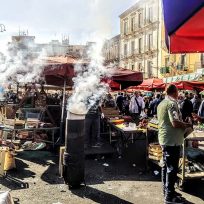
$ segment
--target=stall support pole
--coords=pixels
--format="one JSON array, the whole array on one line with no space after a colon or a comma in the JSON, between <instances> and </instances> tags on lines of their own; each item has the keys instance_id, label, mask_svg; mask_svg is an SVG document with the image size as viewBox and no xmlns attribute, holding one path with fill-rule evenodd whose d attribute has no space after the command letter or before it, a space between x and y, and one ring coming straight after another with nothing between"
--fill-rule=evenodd
<instances>
[{"instance_id":1,"label":"stall support pole","mask_svg":"<svg viewBox=\"0 0 204 204\"><path fill-rule=\"evenodd\" d=\"M185 152L186 145L186 141L185 139L182 148L183 146L182 154L183 152L182 166L182 185L184 183L185 175L185 164L186 160L185 162L186 158L186 150Z\"/></svg>"},{"instance_id":2,"label":"stall support pole","mask_svg":"<svg viewBox=\"0 0 204 204\"><path fill-rule=\"evenodd\" d=\"M65 102L65 98L66 86L66 79L64 79L63 95L62 108L61 114L60 129L60 136L59 140L60 138L59 142L61 145L62 141L63 131L64 117Z\"/></svg>"}]
</instances>

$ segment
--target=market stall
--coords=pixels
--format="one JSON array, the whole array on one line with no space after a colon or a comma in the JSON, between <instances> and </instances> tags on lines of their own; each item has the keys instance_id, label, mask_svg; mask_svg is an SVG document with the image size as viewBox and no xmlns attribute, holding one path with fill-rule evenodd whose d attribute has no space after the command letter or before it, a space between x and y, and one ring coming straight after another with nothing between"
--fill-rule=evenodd
<instances>
[{"instance_id":1,"label":"market stall","mask_svg":"<svg viewBox=\"0 0 204 204\"><path fill-rule=\"evenodd\" d=\"M44 70L43 75L47 84L52 85L62 86L63 88L63 95L61 112L60 127L60 135L58 141L60 143L62 143L62 139L64 132L64 122L65 118L64 117L66 100L65 102L65 96L66 86L73 86L73 79L75 76L75 72L74 67L77 63L85 67L88 63L88 61L80 61L76 58L71 57L67 56L68 57L49 57L45 58L42 64L44 64Z\"/></svg>"},{"instance_id":2,"label":"market stall","mask_svg":"<svg viewBox=\"0 0 204 204\"><path fill-rule=\"evenodd\" d=\"M180 160L180 170L178 175L179 179L179 183L178 183L180 188L184 189L186 181L193 179L200 179L204 178L204 149L199 148L202 141L203 143L204 141L204 133L203 129L199 129L198 127L194 127L194 131L186 138L184 139L184 143L182 153L182 157Z\"/></svg>"},{"instance_id":3,"label":"market stall","mask_svg":"<svg viewBox=\"0 0 204 204\"><path fill-rule=\"evenodd\" d=\"M109 139L109 143L116 148L116 150L119 156L124 156L129 163L131 163L131 165L135 165L140 166L146 168L147 166L147 153L148 141L146 135L146 129L145 127L137 126L133 121L132 123L131 117L127 116L121 116L105 115L104 121L105 121L107 128L108 135Z\"/></svg>"},{"instance_id":4,"label":"market stall","mask_svg":"<svg viewBox=\"0 0 204 204\"><path fill-rule=\"evenodd\" d=\"M42 86L40 91L32 84L33 89L27 87L25 94L18 104L6 104L6 102L0 106L0 141L1 161L0 161L2 172L1 170L1 174L5 174L7 170L15 167L12 162L6 167L4 165L7 160L7 156L8 154L11 161L15 160L14 154L18 149L27 150L39 150L50 146L54 147L56 139L55 137L59 129L57 122L58 117L56 112L54 118L52 112L53 108L52 104L51 108L47 102L47 97ZM56 111L56 107L54 106L54 107Z\"/></svg>"},{"instance_id":5,"label":"market stall","mask_svg":"<svg viewBox=\"0 0 204 204\"><path fill-rule=\"evenodd\" d=\"M180 157L178 177L179 178L178 183L179 188L183 190L185 188L185 184L188 180L195 179L200 179L204 178L204 132L203 125L194 125L194 131L187 136L184 140L184 143L182 147L181 157ZM155 118L154 120L149 122L147 130L147 136L149 145L148 150L148 160L161 167L162 165L162 150L159 144L158 143L158 124Z\"/></svg>"}]
</instances>

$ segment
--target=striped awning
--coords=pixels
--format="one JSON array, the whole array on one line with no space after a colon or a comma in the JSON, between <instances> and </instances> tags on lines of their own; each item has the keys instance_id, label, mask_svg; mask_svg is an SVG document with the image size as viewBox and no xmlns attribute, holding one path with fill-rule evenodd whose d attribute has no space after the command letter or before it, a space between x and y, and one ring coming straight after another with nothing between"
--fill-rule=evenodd
<instances>
[{"instance_id":1,"label":"striped awning","mask_svg":"<svg viewBox=\"0 0 204 204\"><path fill-rule=\"evenodd\" d=\"M196 73L187 74L183 75L180 75L172 77L163 78L163 82L165 83L169 83L181 81L198 81L203 75L203 73L196 72Z\"/></svg>"}]
</instances>

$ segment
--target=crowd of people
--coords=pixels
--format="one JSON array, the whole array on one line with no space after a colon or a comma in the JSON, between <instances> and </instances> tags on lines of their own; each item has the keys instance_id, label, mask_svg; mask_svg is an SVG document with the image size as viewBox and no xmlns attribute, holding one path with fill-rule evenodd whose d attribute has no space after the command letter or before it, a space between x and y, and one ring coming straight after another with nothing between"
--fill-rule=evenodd
<instances>
[{"instance_id":1,"label":"crowd of people","mask_svg":"<svg viewBox=\"0 0 204 204\"><path fill-rule=\"evenodd\" d=\"M24 96L25 96L26 90L23 92L19 92L17 93L12 90L8 90L10 91L5 92L4 97L4 101L9 104L18 104ZM62 91L57 91L54 93L46 93L47 97L47 104L52 105L60 105L62 101L63 97L63 95ZM32 93L33 95L32 90L28 96L29 97L33 96ZM34 92L34 97L36 97L35 94ZM67 93L66 96L68 95Z\"/></svg>"},{"instance_id":2,"label":"crowd of people","mask_svg":"<svg viewBox=\"0 0 204 204\"><path fill-rule=\"evenodd\" d=\"M137 121L139 117L143 116L144 117L153 117L157 115L157 108L160 103L165 97L165 93L153 93L146 95L146 94L139 91L135 91L135 92L130 94L126 92L119 92L117 95L113 96L109 93L106 98L104 103L106 107L107 106L116 107L118 110L120 115L131 115L133 119L133 120ZM178 106L182 114L182 118L184 122L187 118L192 117L192 113L198 114L198 116L203 117L204 117L204 102L202 102L201 97L199 94L190 92L190 93L186 91L185 93L184 91L179 93L178 98Z\"/></svg>"},{"instance_id":3,"label":"crowd of people","mask_svg":"<svg viewBox=\"0 0 204 204\"><path fill-rule=\"evenodd\" d=\"M115 103L118 110L119 110L119 114L124 115L128 115L132 116L133 120L137 123L138 122L140 117L152 117L156 115L157 113L157 107L162 100L164 99L164 95L161 93L157 93L153 94L153 93L149 96L146 95L138 91L135 91L135 92L131 94L123 93L118 93L118 94L115 99Z\"/></svg>"}]
</instances>

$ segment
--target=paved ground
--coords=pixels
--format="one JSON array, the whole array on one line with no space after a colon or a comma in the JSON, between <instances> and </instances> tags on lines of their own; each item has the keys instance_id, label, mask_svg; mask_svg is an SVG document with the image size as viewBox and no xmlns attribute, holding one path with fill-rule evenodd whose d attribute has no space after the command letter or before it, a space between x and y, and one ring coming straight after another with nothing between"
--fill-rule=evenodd
<instances>
[{"instance_id":1,"label":"paved ground","mask_svg":"<svg viewBox=\"0 0 204 204\"><path fill-rule=\"evenodd\" d=\"M157 204L163 203L160 179L159 176L155 176L151 172L145 173L140 169L131 166L122 159L113 156L108 158L102 159L101 158L96 161L94 157L86 159L86 178L87 186L88 187L70 191L67 186L63 184L63 180L58 177L58 156L46 151L32 152L20 152L17 157L17 170L10 172L8 178L0 179L0 190L5 190L10 189L11 193L15 200L15 203L26 204L83 204L101 203L106 204ZM204 181L200 182L192 182L187 185L188 189L188 193L183 193L183 196L191 203L199 204L204 203ZM104 163L108 163L110 166L103 166Z\"/></svg>"}]
</instances>

